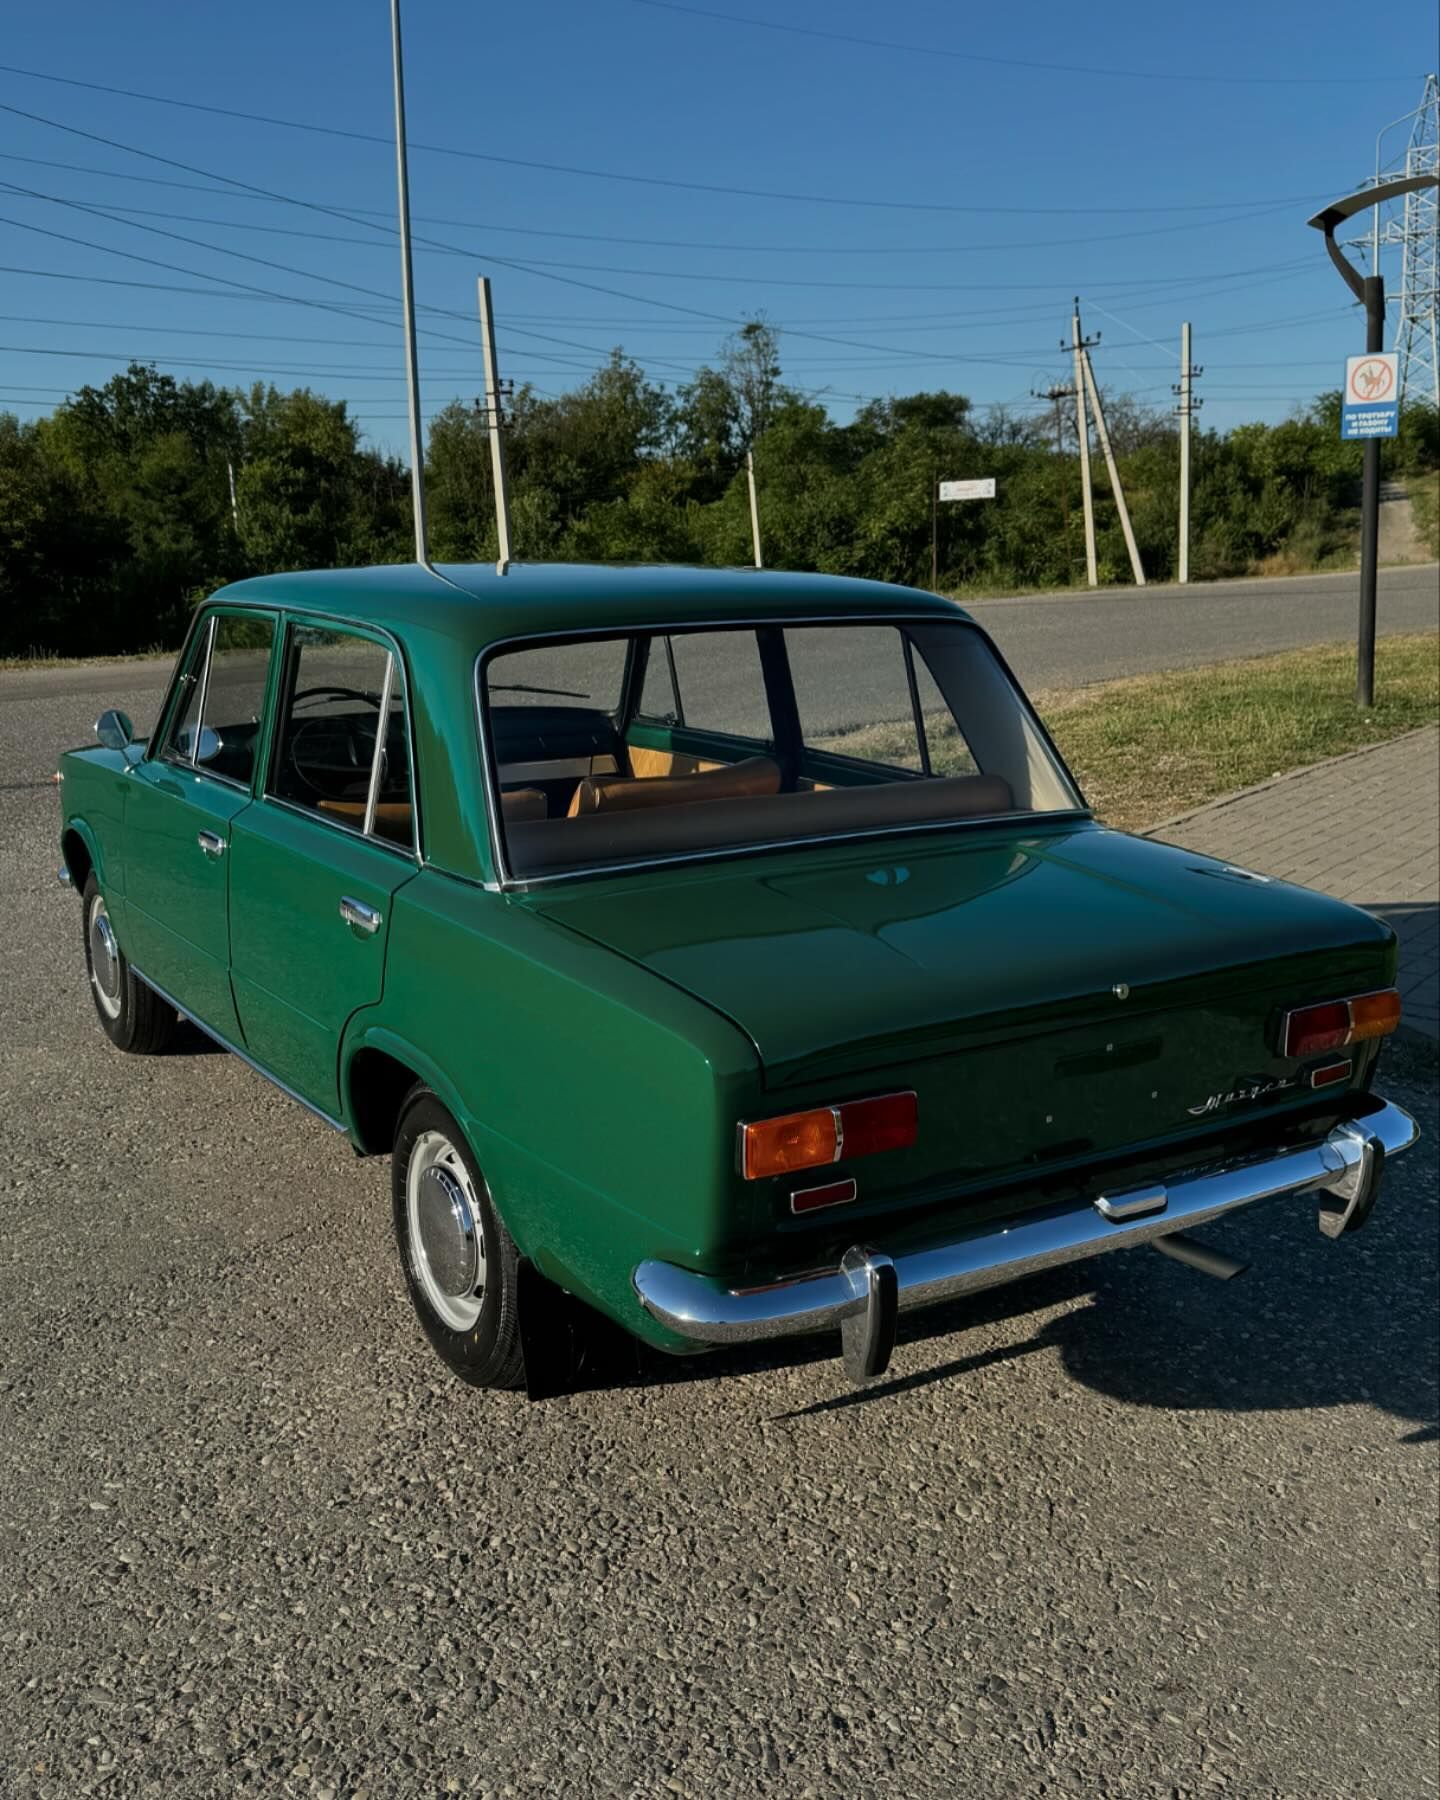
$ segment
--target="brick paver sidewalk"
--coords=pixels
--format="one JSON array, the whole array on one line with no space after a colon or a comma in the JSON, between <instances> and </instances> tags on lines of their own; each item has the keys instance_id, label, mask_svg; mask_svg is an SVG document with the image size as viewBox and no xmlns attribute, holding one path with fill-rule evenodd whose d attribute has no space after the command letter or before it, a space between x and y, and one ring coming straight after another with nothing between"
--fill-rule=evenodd
<instances>
[{"instance_id":1,"label":"brick paver sidewalk","mask_svg":"<svg viewBox=\"0 0 1440 1800\"><path fill-rule=\"evenodd\" d=\"M1440 1033L1440 792L1440 728L1429 727L1369 749L1334 758L1229 797L1156 828L1154 836L1349 900L1386 919L1400 935L1400 980L1406 1026L1435 1040Z\"/></svg>"}]
</instances>

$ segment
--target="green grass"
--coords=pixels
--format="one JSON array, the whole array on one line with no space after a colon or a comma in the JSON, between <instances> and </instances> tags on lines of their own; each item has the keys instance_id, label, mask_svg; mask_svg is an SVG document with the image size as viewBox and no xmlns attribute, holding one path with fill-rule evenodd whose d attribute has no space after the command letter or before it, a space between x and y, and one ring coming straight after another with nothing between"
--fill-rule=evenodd
<instances>
[{"instance_id":1,"label":"green grass","mask_svg":"<svg viewBox=\"0 0 1440 1800\"><path fill-rule=\"evenodd\" d=\"M1431 556L1440 559L1440 471L1433 471L1409 476L1406 482L1417 529Z\"/></svg>"},{"instance_id":2,"label":"green grass","mask_svg":"<svg viewBox=\"0 0 1440 1800\"><path fill-rule=\"evenodd\" d=\"M1433 633L1381 638L1376 650L1376 706L1362 713L1355 704L1355 652L1353 646L1325 646L1035 696L1036 704L1100 818L1122 829L1144 829L1219 796L1332 756L1366 747L1436 721L1440 714L1440 641Z\"/></svg>"}]
</instances>

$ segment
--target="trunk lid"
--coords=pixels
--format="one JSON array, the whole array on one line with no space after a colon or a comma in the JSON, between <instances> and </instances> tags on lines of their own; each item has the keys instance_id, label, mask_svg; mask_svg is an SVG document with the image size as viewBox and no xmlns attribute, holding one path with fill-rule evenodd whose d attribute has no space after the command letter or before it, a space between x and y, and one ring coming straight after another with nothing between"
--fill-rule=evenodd
<instances>
[{"instance_id":1,"label":"trunk lid","mask_svg":"<svg viewBox=\"0 0 1440 1800\"><path fill-rule=\"evenodd\" d=\"M1274 1018L1283 1007L1387 984L1393 967L1393 933L1373 918L1335 900L1182 850L1087 823L923 837L651 872L534 896L545 915L631 958L728 1015L754 1042L775 1111L903 1086L919 1091L926 1165L997 1170L1064 1156L1095 1156L1293 1103L1310 1093L1273 1049ZM916 1150L893 1157L921 1176Z\"/></svg>"}]
</instances>

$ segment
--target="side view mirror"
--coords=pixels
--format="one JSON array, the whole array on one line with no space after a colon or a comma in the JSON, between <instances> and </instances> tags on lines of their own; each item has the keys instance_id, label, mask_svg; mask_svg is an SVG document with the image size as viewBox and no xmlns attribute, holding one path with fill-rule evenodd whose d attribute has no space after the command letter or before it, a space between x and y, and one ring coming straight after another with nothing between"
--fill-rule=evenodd
<instances>
[{"instance_id":1,"label":"side view mirror","mask_svg":"<svg viewBox=\"0 0 1440 1800\"><path fill-rule=\"evenodd\" d=\"M205 764L214 759L223 748L223 742L218 733L211 727L202 725L198 729L198 741L196 726L185 726L178 735L177 745L183 756L199 764Z\"/></svg>"},{"instance_id":2,"label":"side view mirror","mask_svg":"<svg viewBox=\"0 0 1440 1800\"><path fill-rule=\"evenodd\" d=\"M94 726L96 736L101 746L114 750L125 750L134 739L133 723L127 714L116 709L109 709L100 715Z\"/></svg>"}]
</instances>

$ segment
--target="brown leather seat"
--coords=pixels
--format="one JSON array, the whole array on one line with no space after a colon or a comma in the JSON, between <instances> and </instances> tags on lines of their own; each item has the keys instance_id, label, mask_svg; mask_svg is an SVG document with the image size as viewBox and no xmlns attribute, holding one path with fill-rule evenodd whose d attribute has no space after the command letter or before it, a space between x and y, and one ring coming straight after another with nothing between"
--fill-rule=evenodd
<instances>
[{"instance_id":1,"label":"brown leather seat","mask_svg":"<svg viewBox=\"0 0 1440 1800\"><path fill-rule=\"evenodd\" d=\"M544 820L549 815L545 791L534 787L522 787L503 791L501 796L502 812L506 822Z\"/></svg>"},{"instance_id":2,"label":"brown leather seat","mask_svg":"<svg viewBox=\"0 0 1440 1800\"><path fill-rule=\"evenodd\" d=\"M409 846L412 841L412 809L409 802L378 802L375 815L375 833L389 840ZM519 788L502 793L502 811L507 822L527 822L544 821L547 817L547 804L544 792L536 788ZM319 800L318 810L338 818L358 829L364 824L365 802L357 799Z\"/></svg>"},{"instance_id":3,"label":"brown leather seat","mask_svg":"<svg viewBox=\"0 0 1440 1800\"><path fill-rule=\"evenodd\" d=\"M616 776L583 778L576 788L567 816L574 819L595 814L718 800L755 798L779 794L781 774L779 765L770 758L756 757L689 775L638 779Z\"/></svg>"}]
</instances>

